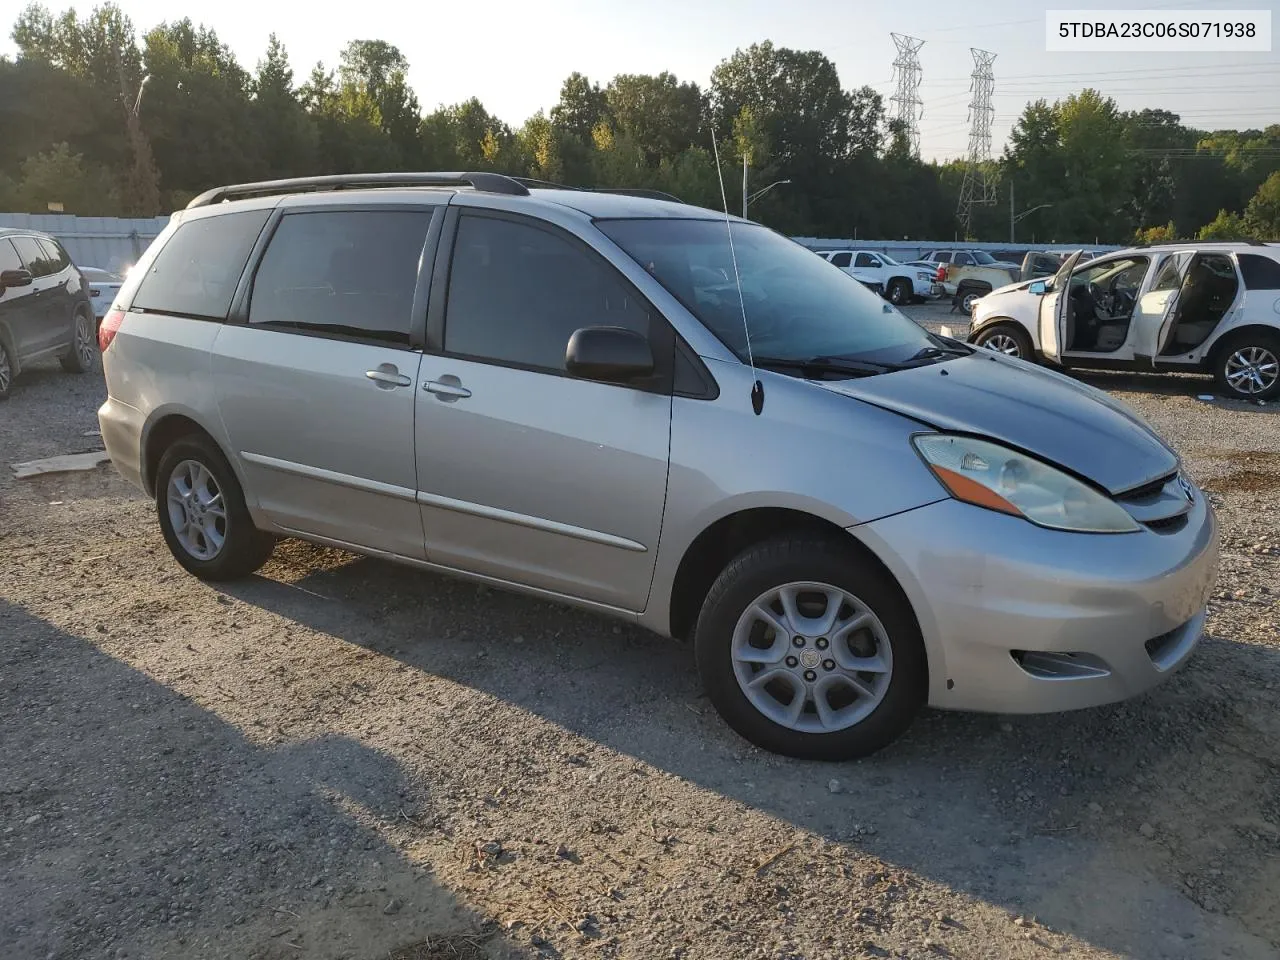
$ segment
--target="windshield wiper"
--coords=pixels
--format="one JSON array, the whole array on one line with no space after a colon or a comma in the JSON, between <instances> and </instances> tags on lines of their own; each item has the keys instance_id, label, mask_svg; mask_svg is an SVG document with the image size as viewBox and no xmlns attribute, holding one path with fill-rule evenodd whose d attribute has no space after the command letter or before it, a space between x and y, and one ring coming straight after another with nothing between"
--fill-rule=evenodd
<instances>
[{"instance_id":1,"label":"windshield wiper","mask_svg":"<svg viewBox=\"0 0 1280 960\"><path fill-rule=\"evenodd\" d=\"M756 364L763 367L822 374L838 374L854 377L872 376L891 371L905 369L902 365L825 356L818 356L805 359L795 358L755 357Z\"/></svg>"}]
</instances>

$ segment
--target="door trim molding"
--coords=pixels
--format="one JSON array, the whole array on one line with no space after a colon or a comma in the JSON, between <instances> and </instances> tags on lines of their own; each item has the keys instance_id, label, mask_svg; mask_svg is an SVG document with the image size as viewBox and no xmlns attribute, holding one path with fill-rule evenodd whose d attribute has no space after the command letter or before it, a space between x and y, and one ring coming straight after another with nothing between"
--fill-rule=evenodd
<instances>
[{"instance_id":1,"label":"door trim molding","mask_svg":"<svg viewBox=\"0 0 1280 960\"><path fill-rule=\"evenodd\" d=\"M241 451L239 455L243 460L261 466L310 479L323 481L350 488L392 497L411 502L415 501L415 491L409 488L281 459L245 451Z\"/></svg>"},{"instance_id":2,"label":"door trim molding","mask_svg":"<svg viewBox=\"0 0 1280 960\"><path fill-rule=\"evenodd\" d=\"M416 498L419 504L526 527L633 552L647 553L645 545L626 538L569 524L424 492L418 490Z\"/></svg>"}]
</instances>

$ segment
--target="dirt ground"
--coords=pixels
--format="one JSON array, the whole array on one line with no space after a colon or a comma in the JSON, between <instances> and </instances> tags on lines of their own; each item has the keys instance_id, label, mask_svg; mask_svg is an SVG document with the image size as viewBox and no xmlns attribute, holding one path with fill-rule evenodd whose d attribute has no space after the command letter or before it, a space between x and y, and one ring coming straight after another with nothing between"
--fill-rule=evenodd
<instances>
[{"instance_id":1,"label":"dirt ground","mask_svg":"<svg viewBox=\"0 0 1280 960\"><path fill-rule=\"evenodd\" d=\"M1280 941L1280 408L1198 401L1207 380L1137 376L1089 377L1129 402L1173 442L1218 504L1225 558L1204 641L1187 667L1155 692L1127 704L1057 716L1004 717L926 712L901 742L867 761L827 766L764 755L728 731L702 695L688 648L590 615L297 542L283 542L260 576L229 587L208 586L184 574L165 551L151 506L106 467L93 472L15 481L8 463L93 448L102 377L64 375L54 365L25 373L0 411L0 958L390 958L396 960L497 957L918 958L1277 958Z\"/></svg>"}]
</instances>

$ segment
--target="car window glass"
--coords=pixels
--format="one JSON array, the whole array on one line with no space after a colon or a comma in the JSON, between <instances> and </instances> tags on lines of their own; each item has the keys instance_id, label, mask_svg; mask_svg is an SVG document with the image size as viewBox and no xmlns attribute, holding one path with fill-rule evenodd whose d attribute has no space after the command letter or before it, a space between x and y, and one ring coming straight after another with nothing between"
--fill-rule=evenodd
<instances>
[{"instance_id":1,"label":"car window glass","mask_svg":"<svg viewBox=\"0 0 1280 960\"><path fill-rule=\"evenodd\" d=\"M53 271L53 264L47 256L35 238L23 236L11 238L22 260L23 264L31 273L34 278L49 276Z\"/></svg>"},{"instance_id":2,"label":"car window glass","mask_svg":"<svg viewBox=\"0 0 1280 960\"><path fill-rule=\"evenodd\" d=\"M69 259L61 247L55 242L41 237L39 244L46 259L51 265L51 273L59 272L66 268L70 263Z\"/></svg>"},{"instance_id":3,"label":"car window glass","mask_svg":"<svg viewBox=\"0 0 1280 960\"><path fill-rule=\"evenodd\" d=\"M961 252L956 254L954 262L958 265L972 265L973 261L972 257L969 254Z\"/></svg>"},{"instance_id":4,"label":"car window glass","mask_svg":"<svg viewBox=\"0 0 1280 960\"><path fill-rule=\"evenodd\" d=\"M850 265L852 256L850 252L835 253L831 258L832 264L842 268Z\"/></svg>"},{"instance_id":5,"label":"car window glass","mask_svg":"<svg viewBox=\"0 0 1280 960\"><path fill-rule=\"evenodd\" d=\"M1149 261L1144 257L1126 257L1089 265L1083 269L1078 269L1072 274L1071 288L1090 286L1103 293L1121 291L1135 293L1141 285L1146 273Z\"/></svg>"},{"instance_id":6,"label":"car window glass","mask_svg":"<svg viewBox=\"0 0 1280 960\"><path fill-rule=\"evenodd\" d=\"M237 284L253 245L269 215L270 210L255 210L204 217L181 224L155 257L131 304L134 309L213 319L225 319Z\"/></svg>"},{"instance_id":7,"label":"car window glass","mask_svg":"<svg viewBox=\"0 0 1280 960\"><path fill-rule=\"evenodd\" d=\"M7 238L0 238L0 271L23 269L23 264L12 244Z\"/></svg>"},{"instance_id":8,"label":"car window glass","mask_svg":"<svg viewBox=\"0 0 1280 960\"><path fill-rule=\"evenodd\" d=\"M1151 287L1151 291L1154 292L1177 289L1181 283L1181 274L1177 265L1177 258L1173 256L1167 256L1164 261Z\"/></svg>"},{"instance_id":9,"label":"car window glass","mask_svg":"<svg viewBox=\"0 0 1280 960\"><path fill-rule=\"evenodd\" d=\"M273 235L254 278L248 317L250 325L271 324L301 330L407 345L412 318L413 299L431 211L352 211L286 214Z\"/></svg>"},{"instance_id":10,"label":"car window glass","mask_svg":"<svg viewBox=\"0 0 1280 960\"><path fill-rule=\"evenodd\" d=\"M855 267L877 267L881 265L875 257L865 253L858 253L855 263Z\"/></svg>"},{"instance_id":11,"label":"car window glass","mask_svg":"<svg viewBox=\"0 0 1280 960\"><path fill-rule=\"evenodd\" d=\"M1247 289L1280 290L1280 262L1272 258L1256 254L1239 254L1237 260Z\"/></svg>"},{"instance_id":12,"label":"car window glass","mask_svg":"<svg viewBox=\"0 0 1280 960\"><path fill-rule=\"evenodd\" d=\"M934 255L933 260L940 263L950 263L951 255L949 252L942 252Z\"/></svg>"},{"instance_id":13,"label":"car window glass","mask_svg":"<svg viewBox=\"0 0 1280 960\"><path fill-rule=\"evenodd\" d=\"M445 320L444 349L450 353L549 370L563 370L567 344L573 331L586 326L619 326L650 336L650 314L647 305L640 301L612 266L555 233L531 225L489 217L465 215L460 220L453 250ZM727 284L732 282L721 270L713 270L708 282Z\"/></svg>"}]
</instances>

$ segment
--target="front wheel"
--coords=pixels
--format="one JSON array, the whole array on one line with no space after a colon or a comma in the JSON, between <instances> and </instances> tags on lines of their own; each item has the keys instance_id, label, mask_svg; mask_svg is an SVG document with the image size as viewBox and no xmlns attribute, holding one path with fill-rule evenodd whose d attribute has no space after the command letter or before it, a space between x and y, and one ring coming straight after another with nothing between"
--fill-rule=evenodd
<instances>
[{"instance_id":1,"label":"front wheel","mask_svg":"<svg viewBox=\"0 0 1280 960\"><path fill-rule=\"evenodd\" d=\"M155 488L158 517L164 539L175 559L190 573L204 580L227 580L246 576L260 568L274 550L275 538L254 526L237 479L222 453L212 441L202 436L187 436L173 443L162 455L157 471Z\"/></svg>"},{"instance_id":2,"label":"front wheel","mask_svg":"<svg viewBox=\"0 0 1280 960\"><path fill-rule=\"evenodd\" d=\"M706 598L695 631L696 660L707 694L727 723L744 738L769 751L804 759L845 760L873 753L903 734L924 702L927 690L927 665L919 628L909 604L895 582L876 565L834 538L807 537L766 541L746 549L720 574Z\"/></svg>"},{"instance_id":3,"label":"front wheel","mask_svg":"<svg viewBox=\"0 0 1280 960\"><path fill-rule=\"evenodd\" d=\"M0 401L9 397L16 366L13 361L8 348L3 337L0 337Z\"/></svg>"},{"instance_id":4,"label":"front wheel","mask_svg":"<svg viewBox=\"0 0 1280 960\"><path fill-rule=\"evenodd\" d=\"M998 323L980 332L972 341L976 345L1006 355L1028 360L1033 360L1033 348L1029 337L1025 330L1020 327L1005 323Z\"/></svg>"},{"instance_id":5,"label":"front wheel","mask_svg":"<svg viewBox=\"0 0 1280 960\"><path fill-rule=\"evenodd\" d=\"M1220 389L1233 399L1263 401L1272 399L1280 394L1280 336L1261 331L1255 333L1245 333L1233 338L1215 353L1214 373Z\"/></svg>"},{"instance_id":6,"label":"front wheel","mask_svg":"<svg viewBox=\"0 0 1280 960\"><path fill-rule=\"evenodd\" d=\"M913 294L913 290L909 281L901 278L896 278L890 282L888 289L888 298L890 302L897 306L905 305L911 301Z\"/></svg>"}]
</instances>

